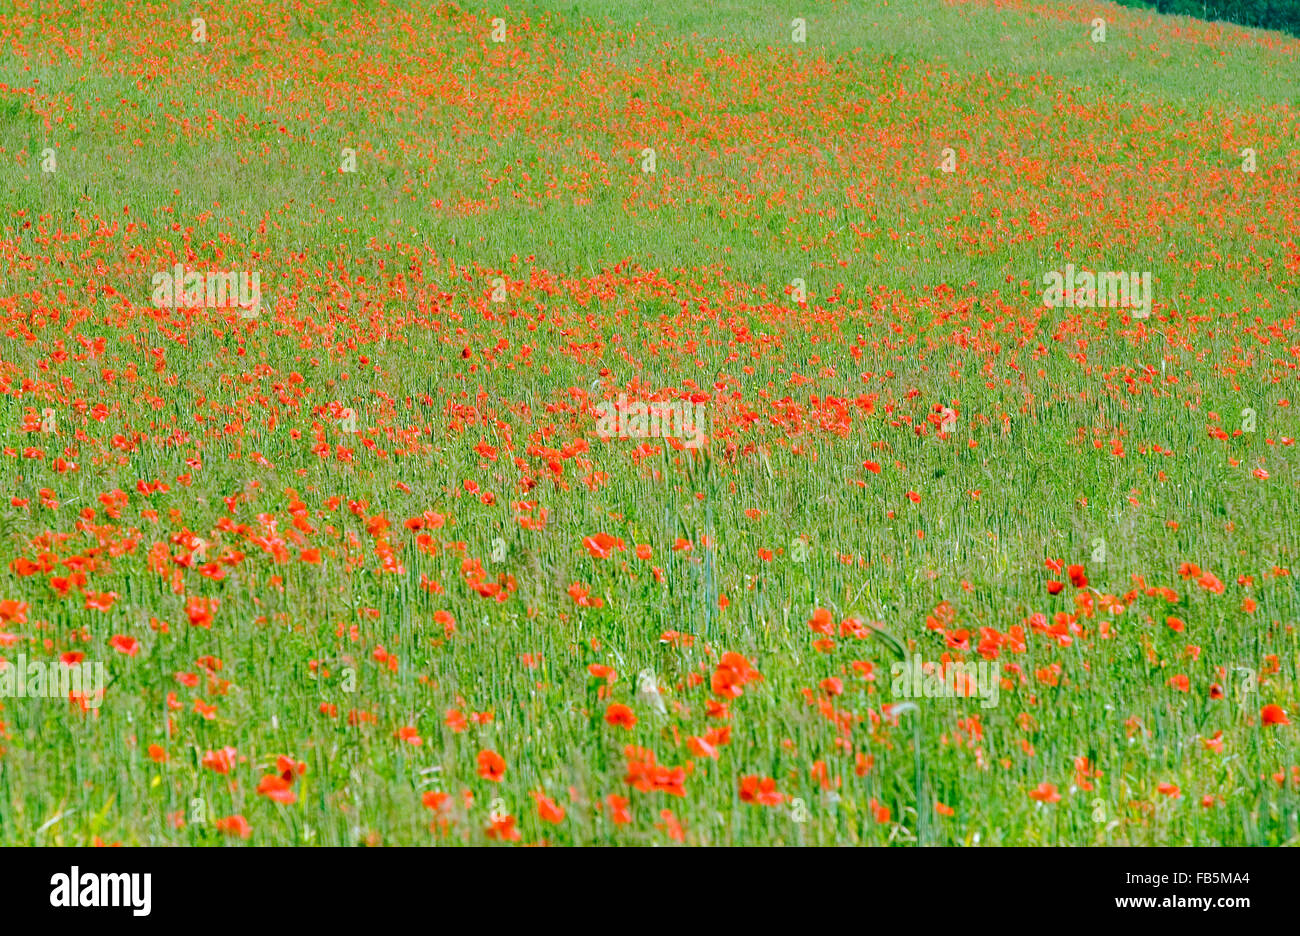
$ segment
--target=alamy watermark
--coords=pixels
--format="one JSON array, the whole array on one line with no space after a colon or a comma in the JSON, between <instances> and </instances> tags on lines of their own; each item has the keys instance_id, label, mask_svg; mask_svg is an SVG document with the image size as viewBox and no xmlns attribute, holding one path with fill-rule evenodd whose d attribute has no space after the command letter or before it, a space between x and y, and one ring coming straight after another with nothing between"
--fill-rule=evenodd
<instances>
[{"instance_id":1,"label":"alamy watermark","mask_svg":"<svg viewBox=\"0 0 1300 936\"><path fill-rule=\"evenodd\" d=\"M256 317L262 310L262 295L259 271L206 272L186 271L181 264L176 264L173 270L154 273L151 279L152 288L151 301L156 308L217 308L238 307L242 317Z\"/></svg>"},{"instance_id":2,"label":"alamy watermark","mask_svg":"<svg viewBox=\"0 0 1300 936\"><path fill-rule=\"evenodd\" d=\"M138 873L82 872L78 865L72 865L69 873L56 873L51 878L50 906L57 908L130 908L135 917L149 916L151 911L151 873Z\"/></svg>"},{"instance_id":3,"label":"alamy watermark","mask_svg":"<svg viewBox=\"0 0 1300 936\"><path fill-rule=\"evenodd\" d=\"M1000 677L996 663L987 661L967 662L944 662L924 661L919 654L914 654L910 661L897 662L891 665L891 692L895 698L964 698L979 697L981 708L992 708L999 703Z\"/></svg>"},{"instance_id":4,"label":"alamy watermark","mask_svg":"<svg viewBox=\"0 0 1300 936\"><path fill-rule=\"evenodd\" d=\"M15 661L0 661L0 698L52 698L75 699L82 701L86 708L98 708L102 701L105 682L105 668L103 663L83 661L75 664L68 664L61 661L44 662L36 660L28 660L25 654L19 654Z\"/></svg>"},{"instance_id":5,"label":"alamy watermark","mask_svg":"<svg viewBox=\"0 0 1300 936\"><path fill-rule=\"evenodd\" d=\"M1073 264L1067 264L1064 272L1050 271L1043 276L1043 304L1050 308L1090 308L1101 307L1134 309L1133 318L1146 318L1151 314L1153 293L1151 272L1100 272L1077 271Z\"/></svg>"},{"instance_id":6,"label":"alamy watermark","mask_svg":"<svg viewBox=\"0 0 1300 936\"><path fill-rule=\"evenodd\" d=\"M596 429L597 434L603 441L615 438L624 439L672 438L681 439L684 447L693 449L701 446L706 439L706 412L704 404L687 401L638 401L629 403L626 394L620 394L617 401L604 401L596 407L599 414Z\"/></svg>"}]
</instances>

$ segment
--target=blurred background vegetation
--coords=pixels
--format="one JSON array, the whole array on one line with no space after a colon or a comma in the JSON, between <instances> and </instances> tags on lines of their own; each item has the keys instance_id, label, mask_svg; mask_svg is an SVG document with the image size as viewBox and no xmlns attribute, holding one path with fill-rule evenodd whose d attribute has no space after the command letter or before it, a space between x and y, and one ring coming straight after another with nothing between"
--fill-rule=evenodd
<instances>
[{"instance_id":1,"label":"blurred background vegetation","mask_svg":"<svg viewBox=\"0 0 1300 936\"><path fill-rule=\"evenodd\" d=\"M1300 36L1300 0L1116 0L1126 6L1153 10L1165 14L1191 16L1207 20L1227 21L1248 26L1281 31Z\"/></svg>"}]
</instances>

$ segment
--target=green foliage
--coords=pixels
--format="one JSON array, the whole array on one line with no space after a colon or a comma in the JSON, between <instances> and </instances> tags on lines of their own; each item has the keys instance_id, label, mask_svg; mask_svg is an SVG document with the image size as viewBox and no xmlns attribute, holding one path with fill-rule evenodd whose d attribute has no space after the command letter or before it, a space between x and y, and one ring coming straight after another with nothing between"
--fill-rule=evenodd
<instances>
[{"instance_id":1,"label":"green foliage","mask_svg":"<svg viewBox=\"0 0 1300 936\"><path fill-rule=\"evenodd\" d=\"M1188 16L1210 21L1223 21L1259 28L1285 32L1300 36L1300 3L1295 0L1117 0L1120 4L1131 7L1151 9L1163 14Z\"/></svg>"}]
</instances>

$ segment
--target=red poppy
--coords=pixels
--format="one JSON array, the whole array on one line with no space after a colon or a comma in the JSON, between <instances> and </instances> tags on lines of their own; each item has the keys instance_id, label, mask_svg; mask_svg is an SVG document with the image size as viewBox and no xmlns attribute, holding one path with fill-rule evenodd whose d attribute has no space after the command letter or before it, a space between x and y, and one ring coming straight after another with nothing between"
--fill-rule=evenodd
<instances>
[{"instance_id":1,"label":"red poppy","mask_svg":"<svg viewBox=\"0 0 1300 936\"><path fill-rule=\"evenodd\" d=\"M477 757L477 771L479 776L492 782L501 782L506 771L506 764L503 758L494 751L490 750L481 750Z\"/></svg>"},{"instance_id":2,"label":"red poppy","mask_svg":"<svg viewBox=\"0 0 1300 936\"><path fill-rule=\"evenodd\" d=\"M612 703L606 708L605 719L610 725L630 729L637 723L637 718L633 710L625 704L619 703Z\"/></svg>"},{"instance_id":3,"label":"red poppy","mask_svg":"<svg viewBox=\"0 0 1300 936\"><path fill-rule=\"evenodd\" d=\"M88 610L97 610L106 612L111 609L118 597L117 593L113 592L99 593L85 592L85 608Z\"/></svg>"},{"instance_id":4,"label":"red poppy","mask_svg":"<svg viewBox=\"0 0 1300 936\"><path fill-rule=\"evenodd\" d=\"M258 794L285 805L291 805L297 801L297 795L292 791L290 782L279 775L271 774L262 777L257 788Z\"/></svg>"},{"instance_id":5,"label":"red poppy","mask_svg":"<svg viewBox=\"0 0 1300 936\"><path fill-rule=\"evenodd\" d=\"M760 778L755 775L741 777L739 794L742 802L751 803L766 806L776 806L785 801L785 794L776 790L776 781L772 778Z\"/></svg>"},{"instance_id":6,"label":"red poppy","mask_svg":"<svg viewBox=\"0 0 1300 936\"><path fill-rule=\"evenodd\" d=\"M624 540L613 537L603 532L583 538L583 545L593 558L606 559L615 551L621 551L625 549Z\"/></svg>"},{"instance_id":7,"label":"red poppy","mask_svg":"<svg viewBox=\"0 0 1300 936\"><path fill-rule=\"evenodd\" d=\"M1045 781L1039 784L1037 788L1029 793L1030 798L1038 802L1045 803L1057 803L1061 798L1054 784Z\"/></svg>"},{"instance_id":8,"label":"red poppy","mask_svg":"<svg viewBox=\"0 0 1300 936\"><path fill-rule=\"evenodd\" d=\"M537 805L538 815L543 821L554 824L558 824L564 820L566 813L565 809L539 791L532 793Z\"/></svg>"},{"instance_id":9,"label":"red poppy","mask_svg":"<svg viewBox=\"0 0 1300 936\"><path fill-rule=\"evenodd\" d=\"M228 835L234 836L244 839L250 838L252 834L252 828L242 815L233 815L216 820L214 824L217 830Z\"/></svg>"},{"instance_id":10,"label":"red poppy","mask_svg":"<svg viewBox=\"0 0 1300 936\"><path fill-rule=\"evenodd\" d=\"M632 822L629 808L630 804L629 800L616 794L608 794L604 800L609 810L610 820L616 824L626 824Z\"/></svg>"},{"instance_id":11,"label":"red poppy","mask_svg":"<svg viewBox=\"0 0 1300 936\"><path fill-rule=\"evenodd\" d=\"M118 652L128 656L136 656L140 647L137 639L133 637L119 634L112 637L109 642L109 645Z\"/></svg>"},{"instance_id":12,"label":"red poppy","mask_svg":"<svg viewBox=\"0 0 1300 936\"><path fill-rule=\"evenodd\" d=\"M491 817L491 824L485 832L487 838L505 841L518 841L521 836L515 828L516 818L511 815L497 817Z\"/></svg>"},{"instance_id":13,"label":"red poppy","mask_svg":"<svg viewBox=\"0 0 1300 936\"><path fill-rule=\"evenodd\" d=\"M1264 725L1289 725L1290 723L1286 713L1278 704L1267 704L1261 708L1261 719Z\"/></svg>"}]
</instances>

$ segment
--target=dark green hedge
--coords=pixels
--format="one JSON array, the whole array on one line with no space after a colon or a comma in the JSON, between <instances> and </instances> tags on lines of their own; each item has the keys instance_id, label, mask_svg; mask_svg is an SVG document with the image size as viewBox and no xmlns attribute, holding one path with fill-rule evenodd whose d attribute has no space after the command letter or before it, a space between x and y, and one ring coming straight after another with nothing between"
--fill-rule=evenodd
<instances>
[{"instance_id":1,"label":"dark green hedge","mask_svg":"<svg viewBox=\"0 0 1300 936\"><path fill-rule=\"evenodd\" d=\"M1300 37L1300 0L1116 0L1122 5L1155 10L1160 13L1187 15L1202 19L1227 21L1243 25L1287 32Z\"/></svg>"}]
</instances>

